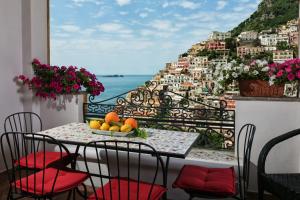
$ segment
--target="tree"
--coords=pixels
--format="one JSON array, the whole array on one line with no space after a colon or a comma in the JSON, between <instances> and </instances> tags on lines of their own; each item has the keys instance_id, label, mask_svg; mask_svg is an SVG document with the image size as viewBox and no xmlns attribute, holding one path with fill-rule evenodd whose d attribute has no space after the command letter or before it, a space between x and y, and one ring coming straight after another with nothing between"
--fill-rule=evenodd
<instances>
[{"instance_id":1,"label":"tree","mask_svg":"<svg viewBox=\"0 0 300 200\"><path fill-rule=\"evenodd\" d=\"M186 52L182 54L181 53L181 57L187 57L188 55L188 53Z\"/></svg>"},{"instance_id":2,"label":"tree","mask_svg":"<svg viewBox=\"0 0 300 200\"><path fill-rule=\"evenodd\" d=\"M289 44L285 41L280 41L282 42L278 42L277 45L277 49L280 50L286 50L290 49Z\"/></svg>"}]
</instances>

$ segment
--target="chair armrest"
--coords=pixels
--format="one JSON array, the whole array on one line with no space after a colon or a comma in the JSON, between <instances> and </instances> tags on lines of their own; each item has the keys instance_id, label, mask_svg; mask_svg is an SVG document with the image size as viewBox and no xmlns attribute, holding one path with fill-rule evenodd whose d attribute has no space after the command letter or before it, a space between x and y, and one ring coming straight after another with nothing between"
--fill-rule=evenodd
<instances>
[{"instance_id":1,"label":"chair armrest","mask_svg":"<svg viewBox=\"0 0 300 200\"><path fill-rule=\"evenodd\" d=\"M291 138L300 134L300 129L296 129L296 130L291 131L279 136L274 138L265 144L260 153L259 156L257 170L258 168L258 175L262 173L265 173L265 165L266 159L269 153L273 147L279 143L280 143Z\"/></svg>"}]
</instances>

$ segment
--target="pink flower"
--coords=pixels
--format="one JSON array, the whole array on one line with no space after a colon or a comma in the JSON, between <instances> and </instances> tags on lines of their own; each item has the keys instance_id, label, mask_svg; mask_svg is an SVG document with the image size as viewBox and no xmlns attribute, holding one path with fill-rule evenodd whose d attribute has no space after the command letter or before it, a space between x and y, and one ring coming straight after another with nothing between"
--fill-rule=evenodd
<instances>
[{"instance_id":1,"label":"pink flower","mask_svg":"<svg viewBox=\"0 0 300 200\"><path fill-rule=\"evenodd\" d=\"M53 88L57 88L59 85L59 83L55 81L53 81L50 83L50 87Z\"/></svg>"},{"instance_id":2,"label":"pink flower","mask_svg":"<svg viewBox=\"0 0 300 200\"><path fill-rule=\"evenodd\" d=\"M291 73L290 72L287 76L287 77L289 81L293 81L295 79L295 75Z\"/></svg>"},{"instance_id":3,"label":"pink flower","mask_svg":"<svg viewBox=\"0 0 300 200\"><path fill-rule=\"evenodd\" d=\"M18 78L23 81L27 78L26 77L25 75L19 75Z\"/></svg>"},{"instance_id":4,"label":"pink flower","mask_svg":"<svg viewBox=\"0 0 300 200\"><path fill-rule=\"evenodd\" d=\"M276 77L281 77L283 74L283 70L279 70L276 75Z\"/></svg>"},{"instance_id":5,"label":"pink flower","mask_svg":"<svg viewBox=\"0 0 300 200\"><path fill-rule=\"evenodd\" d=\"M67 93L70 93L71 91L71 87L69 86L68 85L65 89Z\"/></svg>"},{"instance_id":6,"label":"pink flower","mask_svg":"<svg viewBox=\"0 0 300 200\"><path fill-rule=\"evenodd\" d=\"M63 71L65 71L67 68L64 66L62 66L61 69Z\"/></svg>"},{"instance_id":7,"label":"pink flower","mask_svg":"<svg viewBox=\"0 0 300 200\"><path fill-rule=\"evenodd\" d=\"M40 61L39 60L35 58L32 63L36 65L40 65Z\"/></svg>"},{"instance_id":8,"label":"pink flower","mask_svg":"<svg viewBox=\"0 0 300 200\"><path fill-rule=\"evenodd\" d=\"M286 72L289 72L287 73L292 72L292 67L290 65L285 68Z\"/></svg>"},{"instance_id":9,"label":"pink flower","mask_svg":"<svg viewBox=\"0 0 300 200\"><path fill-rule=\"evenodd\" d=\"M62 87L58 86L57 88L56 86L56 91L57 93L61 93L63 89Z\"/></svg>"},{"instance_id":10,"label":"pink flower","mask_svg":"<svg viewBox=\"0 0 300 200\"><path fill-rule=\"evenodd\" d=\"M78 89L79 91L80 87L78 84L74 84L73 87L73 89L77 91Z\"/></svg>"}]
</instances>

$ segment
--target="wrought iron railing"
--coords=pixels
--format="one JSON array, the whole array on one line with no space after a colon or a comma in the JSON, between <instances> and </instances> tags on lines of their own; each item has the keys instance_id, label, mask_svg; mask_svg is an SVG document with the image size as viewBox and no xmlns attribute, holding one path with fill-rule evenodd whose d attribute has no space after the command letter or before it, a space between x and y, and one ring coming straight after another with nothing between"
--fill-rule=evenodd
<instances>
[{"instance_id":1,"label":"wrought iron railing","mask_svg":"<svg viewBox=\"0 0 300 200\"><path fill-rule=\"evenodd\" d=\"M201 133L197 144L198 146L216 148L228 149L230 150L234 148L235 115L235 111L227 109L227 103L223 100L208 100L196 101L190 98L186 95L178 94L168 90L167 86L163 86L154 81L145 82L145 85L136 89L102 101L96 101L95 96L89 96L87 103L84 103L84 119L85 121L91 118L104 118L105 114L109 112L114 111L124 118L133 117L137 119L140 127L145 127L192 132L197 132Z\"/></svg>"}]
</instances>

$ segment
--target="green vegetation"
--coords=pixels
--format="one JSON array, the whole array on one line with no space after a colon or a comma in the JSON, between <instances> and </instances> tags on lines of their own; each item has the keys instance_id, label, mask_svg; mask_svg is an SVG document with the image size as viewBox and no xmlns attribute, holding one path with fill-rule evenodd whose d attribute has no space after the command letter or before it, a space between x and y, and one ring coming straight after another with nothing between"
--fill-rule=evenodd
<instances>
[{"instance_id":1,"label":"green vegetation","mask_svg":"<svg viewBox=\"0 0 300 200\"><path fill-rule=\"evenodd\" d=\"M240 34L241 32L250 30L254 30L260 32L260 31L269 29L277 27L280 25L284 24L288 21L298 18L298 0L263 0L260 4L257 11L253 13L250 17L241 23L237 27L232 30L232 36L236 36Z\"/></svg>"},{"instance_id":2,"label":"green vegetation","mask_svg":"<svg viewBox=\"0 0 300 200\"><path fill-rule=\"evenodd\" d=\"M283 42L278 42L277 45L277 49L280 50L289 50L290 48L289 44L287 42L281 41Z\"/></svg>"},{"instance_id":3,"label":"green vegetation","mask_svg":"<svg viewBox=\"0 0 300 200\"><path fill-rule=\"evenodd\" d=\"M220 58L222 57L223 53L221 53L217 51L213 50L203 49L202 51L198 51L197 56L207 56L209 60Z\"/></svg>"}]
</instances>

